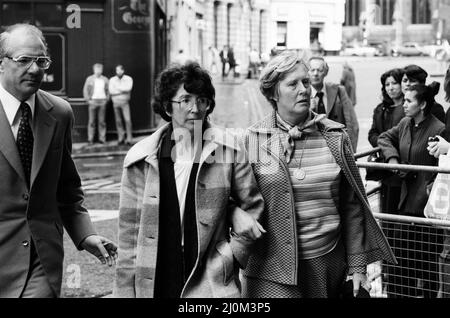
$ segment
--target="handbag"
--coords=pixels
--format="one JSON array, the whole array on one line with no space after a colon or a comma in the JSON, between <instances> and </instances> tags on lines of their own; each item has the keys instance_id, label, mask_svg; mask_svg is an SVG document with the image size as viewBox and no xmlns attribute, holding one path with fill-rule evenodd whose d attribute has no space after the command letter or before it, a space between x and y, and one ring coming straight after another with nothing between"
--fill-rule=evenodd
<instances>
[{"instance_id":1,"label":"handbag","mask_svg":"<svg viewBox=\"0 0 450 318\"><path fill-rule=\"evenodd\" d=\"M369 168L366 168L366 175L365 179L368 181L380 181L392 175L392 172L385 170ZM380 152L376 152L368 156L368 157L367 161L371 163L384 163L384 158Z\"/></svg>"},{"instance_id":2,"label":"handbag","mask_svg":"<svg viewBox=\"0 0 450 318\"><path fill-rule=\"evenodd\" d=\"M426 205L424 209L424 213L425 217L430 218L444 220L450 220L450 174L438 173L433 185ZM446 155L441 155L439 158L439 167L444 168L450 168L450 157Z\"/></svg>"}]
</instances>

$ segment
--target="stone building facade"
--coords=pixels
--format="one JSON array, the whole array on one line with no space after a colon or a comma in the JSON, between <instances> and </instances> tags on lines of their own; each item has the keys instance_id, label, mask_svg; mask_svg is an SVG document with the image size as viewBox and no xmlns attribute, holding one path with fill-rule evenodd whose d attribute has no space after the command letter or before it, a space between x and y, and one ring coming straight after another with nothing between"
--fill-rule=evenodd
<instances>
[{"instance_id":1,"label":"stone building facade","mask_svg":"<svg viewBox=\"0 0 450 318\"><path fill-rule=\"evenodd\" d=\"M220 51L225 45L232 46L237 60L245 70L248 65L248 55L252 47L261 52L266 52L270 50L267 39L270 0L225 0L221 1L207 0L175 0L169 1L168 14L169 24L168 37L170 60L174 59L179 50L183 49L188 56L196 60L203 65L208 65L208 47L215 47Z\"/></svg>"},{"instance_id":2,"label":"stone building facade","mask_svg":"<svg viewBox=\"0 0 450 318\"><path fill-rule=\"evenodd\" d=\"M271 0L271 14L268 27L269 29L269 46L273 47L293 49L307 49L311 48L319 42L326 53L336 53L341 49L342 33L342 26L345 20L345 0Z\"/></svg>"},{"instance_id":3,"label":"stone building facade","mask_svg":"<svg viewBox=\"0 0 450 318\"><path fill-rule=\"evenodd\" d=\"M450 37L450 0L445 0L346 0L345 11L345 19L343 31L343 37L344 41L349 42L356 39L360 41L365 38L370 42L381 42L386 41L394 44L409 41L431 44Z\"/></svg>"}]
</instances>

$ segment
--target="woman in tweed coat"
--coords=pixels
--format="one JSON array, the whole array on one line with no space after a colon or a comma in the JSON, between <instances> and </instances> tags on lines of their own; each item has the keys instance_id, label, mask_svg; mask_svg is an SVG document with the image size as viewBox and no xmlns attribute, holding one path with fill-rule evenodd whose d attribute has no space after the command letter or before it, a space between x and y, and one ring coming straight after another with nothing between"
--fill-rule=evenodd
<instances>
[{"instance_id":1,"label":"woman in tweed coat","mask_svg":"<svg viewBox=\"0 0 450 318\"><path fill-rule=\"evenodd\" d=\"M239 267L245 268L252 243L246 231L254 224L257 238L263 230L256 221L264 208L263 199L257 187L250 164L245 159L243 145L235 144L236 138L221 129L211 127L206 117L214 110L215 91L208 73L197 64L192 63L181 66L175 65L162 72L156 83L154 108L168 123L132 148L125 157L120 202L119 225L119 256L117 264L114 291L115 297L148 297L163 298L196 297L240 297ZM247 228L240 226L242 219L251 226ZM229 231L233 223L233 232Z\"/></svg>"},{"instance_id":2,"label":"woman in tweed coat","mask_svg":"<svg viewBox=\"0 0 450 318\"><path fill-rule=\"evenodd\" d=\"M368 288L365 266L380 259L396 262L387 241L372 215L359 172L354 160L349 138L342 125L314 113L310 109L311 88L308 73L309 67L296 51L285 51L271 60L262 72L259 88L274 108L274 112L249 128L245 139L254 173L265 202L265 211L260 221L267 232L257 243L244 272L243 297L339 297L341 288L347 277L353 279L353 291L356 295L362 286Z\"/></svg>"},{"instance_id":3,"label":"woman in tweed coat","mask_svg":"<svg viewBox=\"0 0 450 318\"><path fill-rule=\"evenodd\" d=\"M394 224L393 239L396 243L393 247L395 253L399 258L400 266L389 268L388 279L388 298L418 297L433 298L437 296L438 286L438 255L442 246L442 230L436 228L404 224ZM380 135L378 143L383 153L385 160L391 164L404 164L438 166L438 160L427 151L428 138L443 134L445 128L444 124L431 113L434 102L434 96L438 93L439 83L434 82L430 87L420 84L414 85L406 89L404 108L406 117L396 126ZM435 173L422 171L420 172L397 172L402 180L402 186L399 205L398 204L399 214L418 217L424 217L424 209L428 199L427 186L435 179ZM423 289L417 286L417 279L422 279Z\"/></svg>"}]
</instances>

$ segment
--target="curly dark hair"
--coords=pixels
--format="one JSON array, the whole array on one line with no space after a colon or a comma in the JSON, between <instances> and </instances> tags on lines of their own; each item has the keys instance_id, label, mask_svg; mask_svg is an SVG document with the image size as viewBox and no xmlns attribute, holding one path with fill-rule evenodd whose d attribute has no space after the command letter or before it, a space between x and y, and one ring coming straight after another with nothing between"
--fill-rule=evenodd
<instances>
[{"instance_id":1,"label":"curly dark hair","mask_svg":"<svg viewBox=\"0 0 450 318\"><path fill-rule=\"evenodd\" d=\"M427 116L431 113L431 109L434 104L434 97L438 94L440 87L440 83L433 81L430 85L418 84L416 84L408 88L408 91L415 91L416 93L415 97L417 100L419 104L426 102L426 105L424 111L425 116Z\"/></svg>"},{"instance_id":2,"label":"curly dark hair","mask_svg":"<svg viewBox=\"0 0 450 318\"><path fill-rule=\"evenodd\" d=\"M165 112L172 113L172 103L171 101L181 86L189 93L208 98L211 102L206 115L207 116L215 109L215 89L212 83L212 79L208 72L197 63L193 62L189 62L189 63L182 65L177 64L171 65L161 72L158 77L155 84L154 95L152 102L152 106L155 112L161 116L165 121L171 122L171 117Z\"/></svg>"},{"instance_id":3,"label":"curly dark hair","mask_svg":"<svg viewBox=\"0 0 450 318\"><path fill-rule=\"evenodd\" d=\"M382 87L381 89L382 93L383 103L386 106L390 106L394 104L394 102L390 97L387 92L385 86L386 81L389 77L393 77L396 82L400 85L404 74L403 70L398 68L393 69L389 70L382 74L380 79Z\"/></svg>"},{"instance_id":4,"label":"curly dark hair","mask_svg":"<svg viewBox=\"0 0 450 318\"><path fill-rule=\"evenodd\" d=\"M407 77L410 80L414 80L420 83L421 84L425 84L428 76L428 74L424 69L417 65L413 64L407 66L403 68L404 73Z\"/></svg>"}]
</instances>

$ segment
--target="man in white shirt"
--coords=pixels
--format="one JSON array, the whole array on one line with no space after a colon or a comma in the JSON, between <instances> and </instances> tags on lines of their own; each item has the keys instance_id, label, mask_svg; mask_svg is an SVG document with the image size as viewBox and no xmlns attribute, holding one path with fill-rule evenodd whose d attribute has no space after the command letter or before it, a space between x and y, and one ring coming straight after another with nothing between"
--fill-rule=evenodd
<instances>
[{"instance_id":1,"label":"man in white shirt","mask_svg":"<svg viewBox=\"0 0 450 318\"><path fill-rule=\"evenodd\" d=\"M103 65L99 63L93 64L93 70L94 74L88 77L85 82L83 89L83 96L89 106L88 140L90 145L94 144L94 139L96 124L98 125L98 140L103 145L106 141L106 124L105 119L106 109L106 105L109 98L108 78L102 75L103 71Z\"/></svg>"},{"instance_id":2,"label":"man in white shirt","mask_svg":"<svg viewBox=\"0 0 450 318\"><path fill-rule=\"evenodd\" d=\"M118 137L118 145L123 144L132 145L132 127L129 103L133 86L133 80L130 76L126 75L123 65L116 65L116 76L112 77L109 82L109 92L111 96L113 104ZM125 132L122 120L122 116L125 123L126 131L126 142L125 139Z\"/></svg>"}]
</instances>

